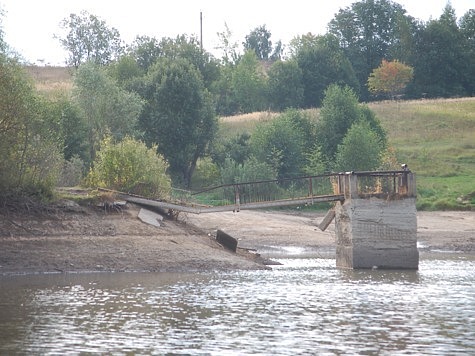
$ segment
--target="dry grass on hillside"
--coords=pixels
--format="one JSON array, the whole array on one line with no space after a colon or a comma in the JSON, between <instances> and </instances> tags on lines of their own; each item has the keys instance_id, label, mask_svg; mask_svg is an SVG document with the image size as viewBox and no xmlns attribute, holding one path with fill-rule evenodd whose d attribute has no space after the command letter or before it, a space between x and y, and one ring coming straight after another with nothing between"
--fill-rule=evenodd
<instances>
[{"instance_id":1,"label":"dry grass on hillside","mask_svg":"<svg viewBox=\"0 0 475 356\"><path fill-rule=\"evenodd\" d=\"M30 74L36 85L37 90L41 92L45 92L68 91L72 89L72 77L73 69L66 67L62 67L46 66L42 67L38 66L25 66L26 71Z\"/></svg>"},{"instance_id":2,"label":"dry grass on hillside","mask_svg":"<svg viewBox=\"0 0 475 356\"><path fill-rule=\"evenodd\" d=\"M226 123L239 123L261 121L266 121L272 119L281 114L278 112L264 111L262 112L258 112L248 113L222 117L220 118L221 122ZM309 117L318 117L319 113L319 109L314 108L310 109L303 110Z\"/></svg>"}]
</instances>

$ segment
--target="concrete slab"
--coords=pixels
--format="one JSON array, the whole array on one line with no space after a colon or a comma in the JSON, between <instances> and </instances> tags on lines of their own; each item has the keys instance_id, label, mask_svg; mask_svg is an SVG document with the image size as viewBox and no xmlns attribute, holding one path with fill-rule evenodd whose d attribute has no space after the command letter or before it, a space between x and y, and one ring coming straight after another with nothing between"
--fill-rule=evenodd
<instances>
[{"instance_id":1,"label":"concrete slab","mask_svg":"<svg viewBox=\"0 0 475 356\"><path fill-rule=\"evenodd\" d=\"M141 208L138 215L138 218L143 222L153 226L159 227L161 226L160 222L163 221L163 217L159 214L149 210L142 208Z\"/></svg>"}]
</instances>

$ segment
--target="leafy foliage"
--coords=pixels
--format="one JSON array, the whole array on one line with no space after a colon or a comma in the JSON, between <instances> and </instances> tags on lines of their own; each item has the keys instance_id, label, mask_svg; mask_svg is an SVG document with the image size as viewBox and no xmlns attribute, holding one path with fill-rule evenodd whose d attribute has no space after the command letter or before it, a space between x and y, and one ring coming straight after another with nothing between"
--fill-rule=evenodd
<instances>
[{"instance_id":1,"label":"leafy foliage","mask_svg":"<svg viewBox=\"0 0 475 356\"><path fill-rule=\"evenodd\" d=\"M240 111L245 113L264 110L267 106L265 101L266 95L266 79L262 67L257 58L254 52L248 50L240 60L235 69L232 76L232 85L236 101Z\"/></svg>"},{"instance_id":2,"label":"leafy foliage","mask_svg":"<svg viewBox=\"0 0 475 356\"><path fill-rule=\"evenodd\" d=\"M115 139L120 139L128 135L134 135L138 118L142 109L143 103L140 97L135 93L124 90L113 80L107 74L105 69L91 62L79 66L74 79L73 98L74 102L78 105L85 119L88 145L90 152L90 157L93 161L98 146L104 135L111 134Z\"/></svg>"},{"instance_id":3,"label":"leafy foliage","mask_svg":"<svg viewBox=\"0 0 475 356\"><path fill-rule=\"evenodd\" d=\"M347 85L351 87L357 92L359 91L359 85L352 67L350 63L339 46L335 37L331 35L326 35L307 40L301 43L296 54L296 58L298 65L302 72L304 93L304 107L315 107L321 104L324 94L325 89L332 84Z\"/></svg>"},{"instance_id":4,"label":"leafy foliage","mask_svg":"<svg viewBox=\"0 0 475 356\"><path fill-rule=\"evenodd\" d=\"M251 137L251 149L254 156L260 161L269 164L278 174L279 178L297 176L302 173L306 158L305 156L308 149L313 146L313 129L307 118L300 112L294 110L290 110L268 122L264 122L257 125Z\"/></svg>"},{"instance_id":5,"label":"leafy foliage","mask_svg":"<svg viewBox=\"0 0 475 356\"><path fill-rule=\"evenodd\" d=\"M416 38L417 52L414 61L414 85L411 90L429 97L435 97L460 96L469 94L473 89L473 77L466 75L475 73L474 65L475 61L470 56L470 52L466 52L467 42L457 25L454 9L448 4L440 18L436 20L429 21L429 23L419 31Z\"/></svg>"},{"instance_id":6,"label":"leafy foliage","mask_svg":"<svg viewBox=\"0 0 475 356\"><path fill-rule=\"evenodd\" d=\"M171 60L164 58L156 63L151 69L141 85L138 89L146 103L140 118L141 129L145 132L145 136L148 144L158 144L158 151L169 161L171 173L188 186L198 159L203 156L209 143L213 138L217 127L217 123L210 94L206 89L199 71L188 61L184 59Z\"/></svg>"},{"instance_id":7,"label":"leafy foliage","mask_svg":"<svg viewBox=\"0 0 475 356\"><path fill-rule=\"evenodd\" d=\"M330 160L334 158L338 146L342 141L351 125L359 119L360 113L358 106L358 99L355 93L348 87L340 87L336 85L331 85L325 92L323 103L320 114L321 119L317 128L317 141L321 148L324 155Z\"/></svg>"},{"instance_id":8,"label":"leafy foliage","mask_svg":"<svg viewBox=\"0 0 475 356\"><path fill-rule=\"evenodd\" d=\"M381 65L373 71L368 79L368 85L370 92L377 93L389 94L390 98L394 98L396 94L399 94L403 92L407 85L413 79L413 71L412 67L406 65L396 60L389 62L383 59Z\"/></svg>"},{"instance_id":9,"label":"leafy foliage","mask_svg":"<svg viewBox=\"0 0 475 356\"><path fill-rule=\"evenodd\" d=\"M246 132L234 136L228 139L220 137L216 138L212 143L210 149L210 155L215 163L222 167L227 159L230 159L237 164L243 165L247 159L251 157L251 150L249 144L250 135Z\"/></svg>"},{"instance_id":10,"label":"leafy foliage","mask_svg":"<svg viewBox=\"0 0 475 356\"><path fill-rule=\"evenodd\" d=\"M366 106L358 104L358 99L354 92L348 87L340 87L336 85L331 85L325 92L325 96L320 115L321 119L317 127L317 142L328 161L332 161L335 157L338 147L342 142L350 127L358 121L366 122L374 133L376 133L380 142L384 147L386 140L386 135L379 121L371 110Z\"/></svg>"},{"instance_id":11,"label":"leafy foliage","mask_svg":"<svg viewBox=\"0 0 475 356\"><path fill-rule=\"evenodd\" d=\"M83 11L79 14L70 14L69 18L65 18L60 24L62 28L68 32L64 38L58 38L64 49L70 53L66 63L77 68L83 63L90 61L102 65L109 63L113 60L117 59L123 51L120 35L117 29L108 27L104 20L102 20L94 15L90 14L86 11Z\"/></svg>"},{"instance_id":12,"label":"leafy foliage","mask_svg":"<svg viewBox=\"0 0 475 356\"><path fill-rule=\"evenodd\" d=\"M377 134L372 130L367 122L360 121L354 123L348 131L340 145L338 145L335 162L335 171L367 171L377 169L381 163L381 154L383 146Z\"/></svg>"},{"instance_id":13,"label":"leafy foliage","mask_svg":"<svg viewBox=\"0 0 475 356\"><path fill-rule=\"evenodd\" d=\"M243 44L245 51L253 51L259 60L268 60L272 51L272 41L270 40L271 34L267 29L265 25L258 27L251 31L250 34L245 37L245 41Z\"/></svg>"},{"instance_id":14,"label":"leafy foliage","mask_svg":"<svg viewBox=\"0 0 475 356\"><path fill-rule=\"evenodd\" d=\"M225 64L232 64L238 62L238 51L237 53L238 44L232 40L232 32L229 28L225 22L225 30L222 32L218 32L217 35L219 39L220 45L215 48L223 51L222 60Z\"/></svg>"},{"instance_id":15,"label":"leafy foliage","mask_svg":"<svg viewBox=\"0 0 475 356\"><path fill-rule=\"evenodd\" d=\"M402 33L398 31L402 16L405 16L405 11L400 4L389 0L365 0L354 2L351 6L340 10L331 21L329 24L329 32L337 36L341 47L343 48L355 71L362 89L363 98L367 98L364 90L367 79L372 70L377 67L383 58L388 58L390 52L395 45L400 46L401 42L400 37Z\"/></svg>"},{"instance_id":16,"label":"leafy foliage","mask_svg":"<svg viewBox=\"0 0 475 356\"><path fill-rule=\"evenodd\" d=\"M148 148L143 142L137 141L127 136L121 141L115 144L109 135L101 142L101 146L93 165L88 175L87 180L88 185L98 187L104 187L116 190L133 193L156 198L166 198L170 195L171 189L171 181L166 173L168 166L164 158L156 153L156 147Z\"/></svg>"},{"instance_id":17,"label":"leafy foliage","mask_svg":"<svg viewBox=\"0 0 475 356\"><path fill-rule=\"evenodd\" d=\"M228 184L266 180L271 180L276 179L276 172L270 164L258 160L254 157L251 158L241 165L230 159L226 159L220 171L222 184Z\"/></svg>"},{"instance_id":18,"label":"leafy foliage","mask_svg":"<svg viewBox=\"0 0 475 356\"><path fill-rule=\"evenodd\" d=\"M303 169L304 173L311 176L325 173L328 169L329 164L328 163L320 148L317 143L313 149L309 151L306 155L306 163Z\"/></svg>"},{"instance_id":19,"label":"leafy foliage","mask_svg":"<svg viewBox=\"0 0 475 356\"><path fill-rule=\"evenodd\" d=\"M298 108L302 106L304 97L303 78L302 70L298 66L297 62L290 60L292 61L276 61L270 68L268 72L268 99L271 109L281 111L290 108Z\"/></svg>"},{"instance_id":20,"label":"leafy foliage","mask_svg":"<svg viewBox=\"0 0 475 356\"><path fill-rule=\"evenodd\" d=\"M36 95L31 84L26 75L16 61L0 56L0 173L0 194L33 194L41 197L50 196L59 176L62 160L55 123L48 114L44 102Z\"/></svg>"}]
</instances>

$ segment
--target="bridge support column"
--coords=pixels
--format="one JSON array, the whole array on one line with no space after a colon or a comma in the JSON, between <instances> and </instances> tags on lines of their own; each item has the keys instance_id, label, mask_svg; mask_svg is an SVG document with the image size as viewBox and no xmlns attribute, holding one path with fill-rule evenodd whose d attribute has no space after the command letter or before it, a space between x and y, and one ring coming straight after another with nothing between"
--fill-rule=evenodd
<instances>
[{"instance_id":1,"label":"bridge support column","mask_svg":"<svg viewBox=\"0 0 475 356\"><path fill-rule=\"evenodd\" d=\"M417 248L417 219L415 203L415 182L412 174L408 174L409 178L404 183L405 193L394 198L359 197L351 188L357 187L356 176L345 176L349 179L346 186L345 199L343 203L338 202L335 208L336 236L337 240L336 257L336 267L356 269L372 268L397 269L418 269L419 256Z\"/></svg>"}]
</instances>

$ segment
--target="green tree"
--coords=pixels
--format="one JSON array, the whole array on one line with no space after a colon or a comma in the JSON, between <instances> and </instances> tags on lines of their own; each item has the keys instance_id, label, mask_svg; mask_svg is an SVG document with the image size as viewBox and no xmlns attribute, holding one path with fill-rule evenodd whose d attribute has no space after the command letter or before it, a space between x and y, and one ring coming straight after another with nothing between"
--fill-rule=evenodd
<instances>
[{"instance_id":1,"label":"green tree","mask_svg":"<svg viewBox=\"0 0 475 356\"><path fill-rule=\"evenodd\" d=\"M232 33L226 22L225 25L225 31L217 33L219 40L220 44L216 48L223 52L222 58L222 62L226 65L227 64L232 64L237 63L238 59L238 54L237 50L238 48L238 44L232 40Z\"/></svg>"},{"instance_id":2,"label":"green tree","mask_svg":"<svg viewBox=\"0 0 475 356\"><path fill-rule=\"evenodd\" d=\"M338 146L341 144L349 129L353 124L359 121L367 123L372 130L377 134L380 142L386 143L386 135L379 121L371 110L366 106L359 104L357 96L351 88L347 87L340 87L336 85L331 85L325 92L325 96L320 113L320 120L317 126L317 142L321 149L322 153L329 162L332 162L335 158Z\"/></svg>"},{"instance_id":3,"label":"green tree","mask_svg":"<svg viewBox=\"0 0 475 356\"><path fill-rule=\"evenodd\" d=\"M70 160L74 157L79 157L84 163L89 164L90 162L89 150L87 136L88 133L85 118L77 104L68 98L62 97L56 102L57 110L59 110L60 124L60 131L63 143L63 155L66 160Z\"/></svg>"},{"instance_id":4,"label":"green tree","mask_svg":"<svg viewBox=\"0 0 475 356\"><path fill-rule=\"evenodd\" d=\"M4 15L4 9L3 9L0 4L0 53L2 54L6 54L7 48L8 47L4 39L3 19Z\"/></svg>"},{"instance_id":5,"label":"green tree","mask_svg":"<svg viewBox=\"0 0 475 356\"><path fill-rule=\"evenodd\" d=\"M462 17L459 22L460 24L459 26L462 33L466 40L468 40L470 47L475 46L475 9L469 9Z\"/></svg>"},{"instance_id":6,"label":"green tree","mask_svg":"<svg viewBox=\"0 0 475 356\"><path fill-rule=\"evenodd\" d=\"M237 97L233 86L233 82L234 72L236 68L232 63L226 63L220 67L220 74L218 79L213 84L211 88L212 93L215 98L216 106L216 110L218 114L225 116L229 116L238 113L240 109L240 104Z\"/></svg>"},{"instance_id":7,"label":"green tree","mask_svg":"<svg viewBox=\"0 0 475 356\"><path fill-rule=\"evenodd\" d=\"M313 130L312 125L302 112L294 110L289 110L270 121L264 122L258 124L252 133L250 142L252 155L260 161L269 164L278 174L279 178L291 177L300 175L306 162L306 155L312 146L314 141Z\"/></svg>"},{"instance_id":8,"label":"green tree","mask_svg":"<svg viewBox=\"0 0 475 356\"><path fill-rule=\"evenodd\" d=\"M105 65L118 58L123 52L122 42L118 30L114 28L109 28L105 22L96 16L91 14L84 10L79 14L70 14L69 18L65 18L60 24L61 28L68 32L64 38L57 36L64 49L70 53L66 63L77 68L83 63L90 61L100 65Z\"/></svg>"},{"instance_id":9,"label":"green tree","mask_svg":"<svg viewBox=\"0 0 475 356\"><path fill-rule=\"evenodd\" d=\"M182 35L175 38L176 39L168 38L163 38L160 42L160 47L163 57L173 60L178 59L185 59L193 65L201 74L205 86L209 91L213 83L219 78L219 62L209 53L201 49L201 46L197 38Z\"/></svg>"},{"instance_id":10,"label":"green tree","mask_svg":"<svg viewBox=\"0 0 475 356\"><path fill-rule=\"evenodd\" d=\"M242 165L249 159L251 155L251 151L249 143L250 135L247 133L242 133L229 138L222 135L220 136L211 143L210 150L210 155L214 163L221 167L222 167L227 159L230 159L237 164Z\"/></svg>"},{"instance_id":11,"label":"green tree","mask_svg":"<svg viewBox=\"0 0 475 356\"><path fill-rule=\"evenodd\" d=\"M161 47L160 43L156 38L147 36L137 36L133 42L128 48L128 52L131 57L134 58L138 66L145 72L163 55L163 51Z\"/></svg>"},{"instance_id":12,"label":"green tree","mask_svg":"<svg viewBox=\"0 0 475 356\"><path fill-rule=\"evenodd\" d=\"M320 146L316 145L306 155L306 163L303 169L304 173L308 175L316 175L325 173L328 169L328 163L326 159L321 150Z\"/></svg>"},{"instance_id":13,"label":"green tree","mask_svg":"<svg viewBox=\"0 0 475 356\"><path fill-rule=\"evenodd\" d=\"M277 61L269 68L268 75L268 99L271 109L281 111L288 108L300 108L303 103L304 90L303 85L303 77L301 69L298 66L297 62L293 60L289 60L287 61Z\"/></svg>"},{"instance_id":14,"label":"green tree","mask_svg":"<svg viewBox=\"0 0 475 356\"><path fill-rule=\"evenodd\" d=\"M397 60L403 63L412 63L416 49L416 45L415 40L418 29L418 24L415 19L401 12L397 14L396 25L394 33L394 38L388 51L386 58Z\"/></svg>"},{"instance_id":15,"label":"green tree","mask_svg":"<svg viewBox=\"0 0 475 356\"><path fill-rule=\"evenodd\" d=\"M331 85L326 89L320 114L320 121L317 127L317 141L321 147L322 152L331 162L335 156L338 145L341 143L351 125L358 120L360 113L358 105L358 98L352 89L348 87L340 87L337 85Z\"/></svg>"},{"instance_id":16,"label":"green tree","mask_svg":"<svg viewBox=\"0 0 475 356\"><path fill-rule=\"evenodd\" d=\"M141 68L136 60L130 55L123 55L116 61L112 63L107 66L107 72L109 76L117 81L120 86L125 88L129 87L134 80L141 77L147 72Z\"/></svg>"},{"instance_id":17,"label":"green tree","mask_svg":"<svg viewBox=\"0 0 475 356\"><path fill-rule=\"evenodd\" d=\"M264 71L254 52L252 51L248 51L243 55L232 74L232 86L235 98L240 111L245 113L264 110L267 108L266 95L266 79Z\"/></svg>"},{"instance_id":18,"label":"green tree","mask_svg":"<svg viewBox=\"0 0 475 356\"><path fill-rule=\"evenodd\" d=\"M90 152L90 157L93 161L100 142L105 134L112 134L115 139L121 139L128 135L134 136L138 118L142 109L143 103L140 97L136 94L123 89L112 79L107 74L104 68L91 62L87 62L79 67L74 78L73 99L75 103L79 106L85 119L88 135L88 145Z\"/></svg>"},{"instance_id":19,"label":"green tree","mask_svg":"<svg viewBox=\"0 0 475 356\"><path fill-rule=\"evenodd\" d=\"M368 79L368 87L371 92L377 94L387 94L393 100L397 94L401 94L413 77L413 68L402 63L396 60L389 62L383 59L381 65L373 71Z\"/></svg>"},{"instance_id":20,"label":"green tree","mask_svg":"<svg viewBox=\"0 0 475 356\"><path fill-rule=\"evenodd\" d=\"M383 146L378 135L373 131L371 129L368 123L363 121L358 121L352 125L346 134L341 144L338 145L335 161L335 171L368 171L377 169L381 163L381 158L383 150Z\"/></svg>"},{"instance_id":21,"label":"green tree","mask_svg":"<svg viewBox=\"0 0 475 356\"><path fill-rule=\"evenodd\" d=\"M126 137L115 144L110 136L103 139L96 158L87 178L89 185L95 187L103 187L126 192L143 195L150 197L164 199L169 198L171 191L171 181L166 173L168 166L164 158L156 153L156 147L148 148L144 143L129 137Z\"/></svg>"},{"instance_id":22,"label":"green tree","mask_svg":"<svg viewBox=\"0 0 475 356\"><path fill-rule=\"evenodd\" d=\"M340 10L329 23L329 32L337 36L341 46L344 50L354 69L362 90L362 98L367 99L369 93L365 92L367 78L373 69L377 67L383 58L389 58L389 53L394 46L400 44L398 26L401 22L401 18L406 12L401 5L390 0L363 0L354 3L349 7Z\"/></svg>"},{"instance_id":23,"label":"green tree","mask_svg":"<svg viewBox=\"0 0 475 356\"><path fill-rule=\"evenodd\" d=\"M304 98L304 107L311 107L320 106L323 98L325 89L331 84L348 85L358 92L359 90L359 85L351 64L344 54L338 43L336 37L329 35L315 37L312 40L308 35L305 41L301 42L296 49L296 60L303 76Z\"/></svg>"},{"instance_id":24,"label":"green tree","mask_svg":"<svg viewBox=\"0 0 475 356\"><path fill-rule=\"evenodd\" d=\"M270 39L271 35L270 31L267 30L265 24L256 28L249 33L245 38L245 42L243 44L245 51L253 51L259 60L268 60L272 52L272 42Z\"/></svg>"},{"instance_id":25,"label":"green tree","mask_svg":"<svg viewBox=\"0 0 475 356\"><path fill-rule=\"evenodd\" d=\"M274 180L277 176L273 167L266 163L258 160L254 157L251 157L242 164L240 164L231 159L226 159L220 170L221 180L221 184L228 184L248 182L264 180Z\"/></svg>"},{"instance_id":26,"label":"green tree","mask_svg":"<svg viewBox=\"0 0 475 356\"><path fill-rule=\"evenodd\" d=\"M194 65L185 59L179 58L172 60L164 57L154 65L138 89L146 103L140 118L141 129L145 132L145 137L148 144L158 144L158 151L169 161L171 173L188 187L191 182L191 178L196 166L197 160L205 154L207 146L214 136L217 128L217 122L211 97L205 86L201 75Z\"/></svg>"},{"instance_id":27,"label":"green tree","mask_svg":"<svg viewBox=\"0 0 475 356\"><path fill-rule=\"evenodd\" d=\"M62 156L59 148L60 142L57 130L58 117L50 117L51 109L48 102L37 95L26 73L16 61L0 55L0 191L1 195L21 194L34 194L42 197L49 196L58 179L62 163Z\"/></svg>"},{"instance_id":28,"label":"green tree","mask_svg":"<svg viewBox=\"0 0 475 356\"><path fill-rule=\"evenodd\" d=\"M473 96L475 93L475 80L472 79L475 78L475 9L471 9L460 19L459 24L460 30L464 38L465 48L465 53L467 61L467 66L464 86L467 92L467 94Z\"/></svg>"},{"instance_id":29,"label":"green tree","mask_svg":"<svg viewBox=\"0 0 475 356\"><path fill-rule=\"evenodd\" d=\"M454 9L448 3L439 19L430 21L424 26L420 30L416 39L417 47L414 63L414 80L412 88L414 95L424 93L427 97L467 96L467 90L466 86L473 82L473 78L467 78L468 70L467 64L472 60L468 57L469 53L466 49L466 42L461 31L458 27Z\"/></svg>"}]
</instances>

